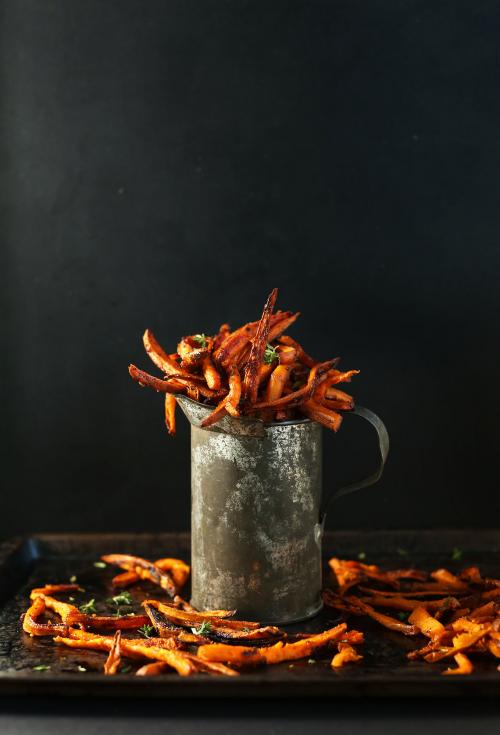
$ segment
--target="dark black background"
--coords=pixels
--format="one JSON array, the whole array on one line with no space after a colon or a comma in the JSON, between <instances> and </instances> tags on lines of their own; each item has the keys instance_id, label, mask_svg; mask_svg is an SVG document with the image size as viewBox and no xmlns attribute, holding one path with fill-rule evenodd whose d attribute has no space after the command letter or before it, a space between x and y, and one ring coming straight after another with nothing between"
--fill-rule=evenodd
<instances>
[{"instance_id":1,"label":"dark black background","mask_svg":"<svg viewBox=\"0 0 500 735\"><path fill-rule=\"evenodd\" d=\"M344 366L363 369L352 388L358 400L381 414L392 436L392 453L382 484L340 501L330 516L330 527L492 526L498 521L499 309L499 198L500 130L498 2L350 0L323 2L192 0L4 0L1 4L1 100L2 212L1 536L32 530L127 530L185 529L189 523L189 430L182 419L177 439L168 438L163 428L161 397L138 388L126 375L129 361L150 369L139 338L147 325L172 349L180 335L257 318L270 287L280 286L280 308L300 309L303 315L293 332L318 358L342 354ZM337 482L367 471L376 459L373 436L348 418L339 436L326 436L328 482Z\"/></svg>"}]
</instances>

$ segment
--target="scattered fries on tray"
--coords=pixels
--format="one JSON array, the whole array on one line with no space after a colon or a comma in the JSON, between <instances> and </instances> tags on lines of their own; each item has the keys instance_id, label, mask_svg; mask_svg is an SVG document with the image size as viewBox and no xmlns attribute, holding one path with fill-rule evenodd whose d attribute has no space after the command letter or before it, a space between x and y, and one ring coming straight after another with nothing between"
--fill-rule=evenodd
<instances>
[{"instance_id":1,"label":"scattered fries on tray","mask_svg":"<svg viewBox=\"0 0 500 735\"><path fill-rule=\"evenodd\" d=\"M174 669L180 676L188 676L199 672L237 677L241 669L259 665L295 661L323 651L334 651L332 666L337 667L363 658L353 647L363 644L363 633L349 629L345 622L317 634L289 634L275 626L263 626L256 622L235 619L235 610L197 611L178 593L189 577L189 566L179 559L165 558L153 562L139 557L123 554L110 554L102 557L101 565L113 564L124 570L112 579L112 585L119 589L146 580L158 586L166 599L146 599L142 601L143 614L121 614L123 605L128 609L133 600L129 592L122 592L109 600L116 608L115 615L100 615L95 612L95 599L79 607L74 604L74 595L79 589L78 584L51 584L31 590L31 605L24 615L22 625L24 632L32 636L51 636L56 644L71 648L101 651L107 654L102 669L106 676L123 672L122 658L141 663L135 674L139 676L155 676ZM61 595L70 595L68 603L57 598Z\"/></svg>"},{"instance_id":2,"label":"scattered fries on tray","mask_svg":"<svg viewBox=\"0 0 500 735\"><path fill-rule=\"evenodd\" d=\"M232 331L228 324L223 324L215 335L197 334L183 337L172 354L166 352L148 328L143 335L144 347L151 360L162 373L162 378L155 377L133 365L129 365L130 376L139 384L165 394L165 423L170 434L175 434L176 426L175 414L176 394L182 394L214 408L201 425L206 427L215 424L228 414L234 417L249 416L267 423L308 417L334 431L338 430L342 421L342 412L354 408L353 398L336 386L349 381L359 370L341 371L337 369L339 357L321 362L309 356L299 343L284 333L297 319L300 314L287 311L274 311L278 290L274 289L268 297L260 320L248 323Z\"/></svg>"},{"instance_id":3,"label":"scattered fries on tray","mask_svg":"<svg viewBox=\"0 0 500 735\"><path fill-rule=\"evenodd\" d=\"M152 561L125 554L110 554L102 557L103 564L117 565L122 571L110 581L121 592L107 601L114 607L114 614L97 615L94 599L78 607L74 603L79 584L48 584L30 591L31 605L23 616L22 629L31 636L50 636L57 645L104 652L103 673L113 675L123 672L122 659L129 659L139 665L134 674L140 676L156 676L173 669L181 676L203 673L233 676L250 667L290 662L315 656L328 660L334 670L363 659L364 633L348 627L347 619L320 633L289 633L275 626L237 619L235 610L196 611L179 593L189 576L189 566L180 559L164 558ZM415 648L407 654L409 661L422 660L428 663L445 662L444 675L466 675L474 672L474 658L500 659L500 580L482 576L478 567L469 567L456 574L442 568L429 573L412 568L385 571L373 564L333 558L329 562L337 588L323 591L324 604L346 617L369 618L381 626L415 639ZM139 584L144 579L160 588L162 599L150 598L142 599L142 613L123 613L135 601L125 587ZM61 595L69 596L68 602L59 599Z\"/></svg>"},{"instance_id":4,"label":"scattered fries on tray","mask_svg":"<svg viewBox=\"0 0 500 735\"><path fill-rule=\"evenodd\" d=\"M457 575L443 568L428 573L413 569L383 571L377 566L354 561L332 558L329 563L337 584L337 590L324 589L323 598L325 605L349 615L371 618L382 626L407 636L424 637L428 641L408 654L409 660L423 660L429 663L444 661L451 664L441 672L445 675L470 675L474 669L471 657L487 657L500 660L500 580L482 576L478 567L467 567Z\"/></svg>"}]
</instances>

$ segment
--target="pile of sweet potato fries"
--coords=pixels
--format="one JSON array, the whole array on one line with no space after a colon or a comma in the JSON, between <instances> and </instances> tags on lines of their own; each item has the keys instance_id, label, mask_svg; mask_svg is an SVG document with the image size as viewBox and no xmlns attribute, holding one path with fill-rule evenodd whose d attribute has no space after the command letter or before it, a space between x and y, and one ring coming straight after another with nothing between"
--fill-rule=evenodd
<instances>
[{"instance_id":1,"label":"pile of sweet potato fries","mask_svg":"<svg viewBox=\"0 0 500 735\"><path fill-rule=\"evenodd\" d=\"M167 599L146 599L142 601L143 614L103 615L87 612L89 604L80 606L58 599L59 595L75 595L79 589L78 584L49 584L31 591L31 604L23 617L23 630L31 636L51 636L55 643L75 649L87 649L109 653L102 669L107 676L120 673L123 658L141 662L135 674L141 676L153 676L172 669L183 677L199 672L237 677L241 667L288 662L308 657L318 651L336 647L331 663L334 669L361 658L354 646L363 643L363 633L349 629L345 622L317 634L288 634L275 626L262 626L257 622L234 619L235 610L197 611L177 593L189 577L189 566L179 559L165 558L152 562L139 557L121 554L111 554L102 557L102 565L116 565L124 571L111 580L114 587L123 588L145 579L160 587Z\"/></svg>"},{"instance_id":2,"label":"pile of sweet potato fries","mask_svg":"<svg viewBox=\"0 0 500 735\"><path fill-rule=\"evenodd\" d=\"M324 590L323 599L327 606L351 615L368 617L385 627L408 636L424 636L428 642L407 654L410 660L422 659L429 663L454 660L456 665L445 669L442 673L446 675L469 674L474 671L470 656L487 656L500 659L500 579L482 577L478 567L468 567L456 575L443 568L428 573L413 569L383 571L377 566L354 561L332 558L329 563L337 583L337 590Z\"/></svg>"},{"instance_id":3,"label":"pile of sweet potato fries","mask_svg":"<svg viewBox=\"0 0 500 735\"><path fill-rule=\"evenodd\" d=\"M268 297L260 320L248 323L232 332L228 324L223 324L214 336L199 334L183 337L177 346L176 352L169 354L163 349L149 329L142 335L145 349L152 361L163 374L161 380L130 364L129 371L132 378L142 386L147 386L165 394L165 421L170 435L175 433L176 394L184 394L193 399L215 407L202 423L205 427L216 423L228 414L234 417L250 416L266 422L281 421L307 417L337 432L342 420L341 412L354 408L353 398L335 386L349 381L359 370L340 371L336 369L340 358L320 362L309 356L298 342L284 333L295 322L300 314L287 311L273 312L278 292L276 287Z\"/></svg>"}]
</instances>

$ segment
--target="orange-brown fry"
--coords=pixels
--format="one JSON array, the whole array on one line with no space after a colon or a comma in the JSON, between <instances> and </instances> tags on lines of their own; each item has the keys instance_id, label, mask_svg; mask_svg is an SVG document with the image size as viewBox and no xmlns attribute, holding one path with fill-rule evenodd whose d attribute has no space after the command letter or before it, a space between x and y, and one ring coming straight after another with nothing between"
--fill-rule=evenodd
<instances>
[{"instance_id":1,"label":"orange-brown fry","mask_svg":"<svg viewBox=\"0 0 500 735\"><path fill-rule=\"evenodd\" d=\"M441 638L445 632L445 628L442 623L435 618L423 607L420 606L415 608L408 619L409 623L416 626L423 635L432 639Z\"/></svg>"},{"instance_id":2,"label":"orange-brown fry","mask_svg":"<svg viewBox=\"0 0 500 735\"><path fill-rule=\"evenodd\" d=\"M264 393L264 401L273 402L280 398L290 375L291 370L291 366L287 364L278 364L271 374Z\"/></svg>"},{"instance_id":3,"label":"orange-brown fry","mask_svg":"<svg viewBox=\"0 0 500 735\"><path fill-rule=\"evenodd\" d=\"M473 667L472 663L468 657L464 653L459 653L454 656L454 659L457 664L457 668L449 668L442 672L444 676L445 675L470 675L473 671Z\"/></svg>"},{"instance_id":4,"label":"orange-brown fry","mask_svg":"<svg viewBox=\"0 0 500 735\"><path fill-rule=\"evenodd\" d=\"M278 293L278 289L274 288L268 297L265 305L253 339L249 356L245 366L242 388L243 398L247 407L255 404L257 399L259 367L262 363L269 336L271 326L270 321Z\"/></svg>"},{"instance_id":5,"label":"orange-brown fry","mask_svg":"<svg viewBox=\"0 0 500 735\"><path fill-rule=\"evenodd\" d=\"M103 561L110 564L114 564L128 571L133 571L142 579L147 579L158 585L168 593L173 598L177 593L177 588L169 572L162 569L158 566L148 560L136 556L123 554L109 554L101 557Z\"/></svg>"},{"instance_id":6,"label":"orange-brown fry","mask_svg":"<svg viewBox=\"0 0 500 735\"><path fill-rule=\"evenodd\" d=\"M292 347L296 350L299 361L306 366L311 368L315 365L317 361L312 358L305 352L300 344L295 340L287 335L284 335L279 338L279 342L285 345Z\"/></svg>"},{"instance_id":7,"label":"orange-brown fry","mask_svg":"<svg viewBox=\"0 0 500 735\"><path fill-rule=\"evenodd\" d=\"M213 390L218 391L221 389L222 383L221 376L214 364L209 354L203 358L202 365L202 370L208 387Z\"/></svg>"},{"instance_id":8,"label":"orange-brown fry","mask_svg":"<svg viewBox=\"0 0 500 735\"><path fill-rule=\"evenodd\" d=\"M335 669L343 667L346 664L352 662L357 662L363 659L362 655L358 653L354 647L348 643L341 643L338 644L338 653L333 656L331 663L331 667Z\"/></svg>"},{"instance_id":9,"label":"orange-brown fry","mask_svg":"<svg viewBox=\"0 0 500 735\"><path fill-rule=\"evenodd\" d=\"M300 405L299 411L310 419L322 424L327 428L336 432L338 431L342 422L342 415L335 411L328 408L324 405L319 404L311 399Z\"/></svg>"},{"instance_id":10,"label":"orange-brown fry","mask_svg":"<svg viewBox=\"0 0 500 735\"><path fill-rule=\"evenodd\" d=\"M146 352L153 362L161 371L167 375L183 376L187 378L191 377L190 373L182 369L179 364L168 355L159 344L153 334L149 329L146 329L143 336L143 342Z\"/></svg>"},{"instance_id":11,"label":"orange-brown fry","mask_svg":"<svg viewBox=\"0 0 500 735\"><path fill-rule=\"evenodd\" d=\"M176 400L175 395L170 393L165 393L165 422L169 435L175 435L176 431L176 424L175 413L177 404Z\"/></svg>"},{"instance_id":12,"label":"orange-brown fry","mask_svg":"<svg viewBox=\"0 0 500 735\"><path fill-rule=\"evenodd\" d=\"M231 628L237 630L248 629L248 631L260 628L260 624L256 622L228 619L225 615L232 615L236 611L221 611L191 612L180 610L157 600L143 600L143 605L150 605L154 607L176 623L183 626L188 627L198 626L204 622L210 622L213 628L222 627ZM223 616L214 614L214 612L219 613L223 613Z\"/></svg>"},{"instance_id":13,"label":"orange-brown fry","mask_svg":"<svg viewBox=\"0 0 500 735\"><path fill-rule=\"evenodd\" d=\"M271 646L257 648L224 644L213 644L201 646L198 650L198 656L205 660L232 664L240 666L262 664L275 664L289 660L295 660L309 656L332 641L339 640L346 631L347 627L344 622L336 627L310 637L302 639L294 643L287 643L279 642Z\"/></svg>"},{"instance_id":14,"label":"orange-brown fry","mask_svg":"<svg viewBox=\"0 0 500 735\"><path fill-rule=\"evenodd\" d=\"M31 605L23 616L23 630L32 637L51 636L58 634L65 635L69 627L63 624L45 623L38 622L38 618L44 613L46 606L43 597L35 597Z\"/></svg>"},{"instance_id":15,"label":"orange-brown fry","mask_svg":"<svg viewBox=\"0 0 500 735\"><path fill-rule=\"evenodd\" d=\"M190 566L180 559L172 558L162 558L155 560L154 564L164 571L169 572L178 590L183 587L189 577L190 571ZM125 587L135 583L140 579L139 575L134 571L127 571L112 578L112 585L115 587Z\"/></svg>"},{"instance_id":16,"label":"orange-brown fry","mask_svg":"<svg viewBox=\"0 0 500 735\"><path fill-rule=\"evenodd\" d=\"M117 630L114 635L112 644L107 658L104 665L104 675L115 675L121 663L120 643L121 637L121 631Z\"/></svg>"},{"instance_id":17,"label":"orange-brown fry","mask_svg":"<svg viewBox=\"0 0 500 735\"><path fill-rule=\"evenodd\" d=\"M163 380L155 377L131 364L128 369L129 373L133 380L143 387L149 387L157 392L170 393L180 393L184 392L186 386L177 379L168 380Z\"/></svg>"},{"instance_id":18,"label":"orange-brown fry","mask_svg":"<svg viewBox=\"0 0 500 735\"><path fill-rule=\"evenodd\" d=\"M229 380L229 392L220 402L216 407L201 423L201 427L205 428L212 425L220 420L228 413L234 416L240 416L238 407L241 397L242 387L240 375L236 365L232 365L230 369Z\"/></svg>"}]
</instances>

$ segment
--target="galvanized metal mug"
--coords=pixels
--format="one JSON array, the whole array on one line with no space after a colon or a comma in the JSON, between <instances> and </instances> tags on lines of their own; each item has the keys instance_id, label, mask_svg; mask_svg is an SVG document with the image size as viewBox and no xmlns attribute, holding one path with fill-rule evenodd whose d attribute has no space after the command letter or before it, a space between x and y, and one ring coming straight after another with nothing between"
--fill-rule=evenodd
<instances>
[{"instance_id":1,"label":"galvanized metal mug","mask_svg":"<svg viewBox=\"0 0 500 735\"><path fill-rule=\"evenodd\" d=\"M333 498L372 484L380 479L389 449L389 438L383 422L369 410L359 407L350 412L367 419L377 430L381 457L379 468L371 476L324 497L322 493L322 426L308 419L267 424L255 419L226 417L218 423L205 429L199 425L212 409L183 396L177 396L178 402L191 424L192 497L191 538L192 591L191 602L198 609L236 609L241 618L279 624L295 622L314 616L321 608L321 545L326 508Z\"/></svg>"}]
</instances>

